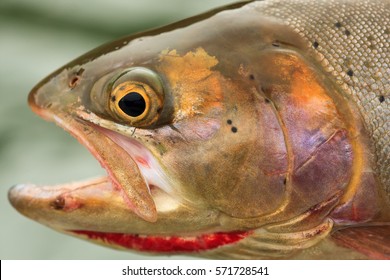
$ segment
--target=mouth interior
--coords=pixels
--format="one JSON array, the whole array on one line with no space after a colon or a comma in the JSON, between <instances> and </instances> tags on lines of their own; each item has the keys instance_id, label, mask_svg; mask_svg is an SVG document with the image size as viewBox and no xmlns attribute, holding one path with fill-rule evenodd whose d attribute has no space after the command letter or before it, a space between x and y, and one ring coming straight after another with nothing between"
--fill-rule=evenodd
<instances>
[{"instance_id":1,"label":"mouth interior","mask_svg":"<svg viewBox=\"0 0 390 280\"><path fill-rule=\"evenodd\" d=\"M127 137L114 131L98 126L94 127L117 145L122 148L135 163L139 169L139 173L143 178L146 184L147 190L153 199L155 205L158 212L167 212L176 209L180 204L182 202L180 196L176 194L164 171L156 159L148 149L142 144L130 137Z\"/></svg>"},{"instance_id":2,"label":"mouth interior","mask_svg":"<svg viewBox=\"0 0 390 280\"><path fill-rule=\"evenodd\" d=\"M141 174L146 182L149 189L149 193L152 187L157 187L161 189L170 195L174 195L172 188L167 179L161 167L151 152L140 143L133 139L122 135L118 133L111 130L96 126L96 128L118 145L134 160L138 167Z\"/></svg>"},{"instance_id":3,"label":"mouth interior","mask_svg":"<svg viewBox=\"0 0 390 280\"><path fill-rule=\"evenodd\" d=\"M157 219L157 212L155 204L151 195L150 189L133 157L125 150L101 130L105 130L87 121L67 115L51 115L45 111L38 110L39 114L46 119L51 120L68 132L79 141L82 145L86 147L99 162L103 168L107 171L109 180L113 186L121 195L129 210L133 212L143 219L149 222L155 222Z\"/></svg>"}]
</instances>

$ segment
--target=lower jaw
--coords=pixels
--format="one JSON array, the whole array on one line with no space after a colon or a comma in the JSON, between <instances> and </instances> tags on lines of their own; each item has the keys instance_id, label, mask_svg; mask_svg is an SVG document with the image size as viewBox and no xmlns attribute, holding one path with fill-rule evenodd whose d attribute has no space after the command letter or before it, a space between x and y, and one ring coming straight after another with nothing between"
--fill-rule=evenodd
<instances>
[{"instance_id":1,"label":"lower jaw","mask_svg":"<svg viewBox=\"0 0 390 280\"><path fill-rule=\"evenodd\" d=\"M137 250L137 251L161 253L183 253L198 252L217 248L222 246L236 243L250 235L251 231L222 232L212 233L186 237L180 236L150 236L134 234L112 233L97 232L81 230L74 230L70 232L77 235L81 235L92 241L103 242L105 245L117 247L118 246L124 249Z\"/></svg>"}]
</instances>

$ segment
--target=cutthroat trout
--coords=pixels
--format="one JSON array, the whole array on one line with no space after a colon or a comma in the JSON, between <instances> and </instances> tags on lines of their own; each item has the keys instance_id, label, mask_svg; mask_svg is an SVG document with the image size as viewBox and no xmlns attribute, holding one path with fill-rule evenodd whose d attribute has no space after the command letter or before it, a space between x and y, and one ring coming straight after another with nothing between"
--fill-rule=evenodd
<instances>
[{"instance_id":1,"label":"cutthroat trout","mask_svg":"<svg viewBox=\"0 0 390 280\"><path fill-rule=\"evenodd\" d=\"M150 253L173 254L190 254L211 258L304 259L390 259L390 42L390 2L386 0L265 0L238 3L165 27L124 38L97 48L64 66L39 83L29 94L29 103L33 111L46 120L54 122L78 139L96 158L107 171L107 177L54 186L17 185L8 192L11 203L22 214L56 230L108 246Z\"/></svg>"}]
</instances>

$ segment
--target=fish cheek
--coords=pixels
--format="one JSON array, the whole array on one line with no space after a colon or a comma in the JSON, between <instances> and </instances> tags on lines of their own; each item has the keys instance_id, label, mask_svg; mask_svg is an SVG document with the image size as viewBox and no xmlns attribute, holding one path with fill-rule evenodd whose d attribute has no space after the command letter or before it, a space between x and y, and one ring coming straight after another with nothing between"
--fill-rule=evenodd
<instances>
[{"instance_id":1,"label":"fish cheek","mask_svg":"<svg viewBox=\"0 0 390 280\"><path fill-rule=\"evenodd\" d=\"M226 95L226 113L223 126L215 142L216 149L209 148L211 155L206 158L209 165L205 170L208 183L207 199L223 212L231 216L243 218L261 216L278 208L283 199L285 188L284 181L287 170L287 155L282 131L272 107L264 99L256 93L251 84L241 83L228 84L225 92L231 93Z\"/></svg>"},{"instance_id":2,"label":"fish cheek","mask_svg":"<svg viewBox=\"0 0 390 280\"><path fill-rule=\"evenodd\" d=\"M224 98L224 110L219 116L218 121L205 118L194 119L187 122L179 122L174 125L185 138L187 142L180 142L174 147L175 152L171 151L167 153L170 163L173 167L174 176L196 197L201 198L201 203L206 204L213 209L217 209L231 216L244 218L262 215L277 208L282 200L285 187L284 182L287 163L285 146L282 132L272 108L262 99L258 99L253 95L248 93L250 89L225 81L223 86ZM202 127L203 132L207 126L207 132L202 135L211 135L207 137L201 137L199 130L194 133L196 127ZM163 160L167 159L165 154Z\"/></svg>"}]
</instances>

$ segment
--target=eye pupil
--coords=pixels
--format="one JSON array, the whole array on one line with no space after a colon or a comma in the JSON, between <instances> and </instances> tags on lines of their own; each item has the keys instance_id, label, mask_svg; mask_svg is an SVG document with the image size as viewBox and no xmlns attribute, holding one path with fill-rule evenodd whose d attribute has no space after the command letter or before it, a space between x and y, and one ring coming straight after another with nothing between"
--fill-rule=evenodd
<instances>
[{"instance_id":1,"label":"eye pupil","mask_svg":"<svg viewBox=\"0 0 390 280\"><path fill-rule=\"evenodd\" d=\"M140 94L136 92L130 92L121 98L118 104L122 111L128 115L132 117L136 117L142 115L144 112L146 108L146 103L144 97Z\"/></svg>"}]
</instances>

